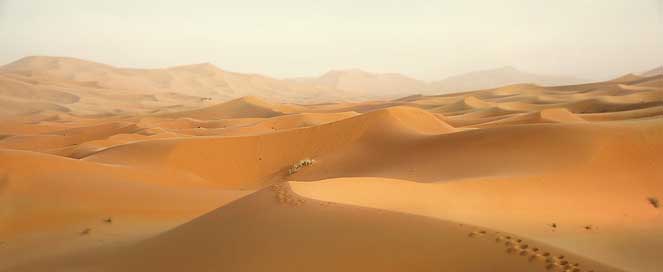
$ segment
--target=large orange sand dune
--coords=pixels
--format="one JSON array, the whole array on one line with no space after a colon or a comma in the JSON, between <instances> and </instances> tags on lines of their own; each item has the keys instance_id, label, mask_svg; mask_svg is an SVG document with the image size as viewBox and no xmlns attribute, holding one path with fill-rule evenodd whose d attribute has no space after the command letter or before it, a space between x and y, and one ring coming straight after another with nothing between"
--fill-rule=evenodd
<instances>
[{"instance_id":1,"label":"large orange sand dune","mask_svg":"<svg viewBox=\"0 0 663 272\"><path fill-rule=\"evenodd\" d=\"M656 199L663 199L663 156L663 87L660 75L628 75L611 81L565 86L542 86L523 84L433 96L413 95L394 100L311 104L280 103L271 97L299 92L305 99L296 101L315 102L322 87L307 89L300 83L286 83L259 76L226 72L207 64L152 70L125 69L70 59L29 58L2 68L0 77L0 137L0 271L558 271L659 271L663 264L659 253L663 248L663 213ZM253 96L230 99L230 92L253 94L265 92L267 99ZM211 102L206 96L211 89L216 92Z\"/></svg>"}]
</instances>

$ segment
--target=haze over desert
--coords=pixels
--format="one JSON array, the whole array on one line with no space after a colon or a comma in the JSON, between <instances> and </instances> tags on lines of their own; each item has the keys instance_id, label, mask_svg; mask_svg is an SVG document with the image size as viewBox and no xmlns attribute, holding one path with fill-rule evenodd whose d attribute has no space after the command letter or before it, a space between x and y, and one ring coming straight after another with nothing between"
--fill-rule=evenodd
<instances>
[{"instance_id":1,"label":"haze over desert","mask_svg":"<svg viewBox=\"0 0 663 272\"><path fill-rule=\"evenodd\" d=\"M247 271L339 271L658 272L663 270L663 124L663 36L661 0L633 2L614 0L591 4L581 0L541 4L511 0L498 4L479 1L442 3L423 1L320 2L320 6L293 0L279 4L260 2L133 3L129 0L105 4L76 1L57 3L0 0L0 34L9 42L0 46L0 98L0 271Z\"/></svg>"}]
</instances>

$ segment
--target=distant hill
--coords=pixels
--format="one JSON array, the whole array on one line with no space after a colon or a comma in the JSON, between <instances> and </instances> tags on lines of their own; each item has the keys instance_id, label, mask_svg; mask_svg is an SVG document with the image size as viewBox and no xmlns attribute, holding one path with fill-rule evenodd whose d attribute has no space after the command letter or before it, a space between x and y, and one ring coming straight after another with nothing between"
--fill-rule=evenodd
<instances>
[{"instance_id":1,"label":"distant hill","mask_svg":"<svg viewBox=\"0 0 663 272\"><path fill-rule=\"evenodd\" d=\"M416 93L427 88L427 83L419 80L395 73L372 73L356 69L350 69L348 70L332 70L318 77L290 79L290 81L309 84L316 86L346 91L359 97L376 99L385 98L393 98L409 94Z\"/></svg>"},{"instance_id":2,"label":"distant hill","mask_svg":"<svg viewBox=\"0 0 663 272\"><path fill-rule=\"evenodd\" d=\"M34 56L24 58L4 66L0 67L0 72L5 73L17 74L35 79L59 80L79 84L83 86L110 89L138 91L144 93L177 93L194 96L214 98L218 100L228 100L245 96L257 95L274 101L291 102L307 102L314 99L338 100L333 96L339 94L324 87L317 87L300 83L281 80L254 74L244 74L225 71L209 63L180 66L162 69L135 69L114 67L109 65L72 58L62 57Z\"/></svg>"},{"instance_id":3,"label":"distant hill","mask_svg":"<svg viewBox=\"0 0 663 272\"><path fill-rule=\"evenodd\" d=\"M383 99L392 99L419 93L430 94L492 88L519 83L531 83L539 85L565 85L583 83L587 81L572 77L536 75L520 71L512 67L506 67L463 74L432 82L426 82L396 73L372 73L357 69L333 70L317 77L306 77L281 80L262 75L238 73L223 70L209 63L187 65L158 69L144 69L124 68L68 57L33 56L24 58L0 67L0 73L17 75L34 80L60 81L91 88L122 90L145 94L172 93L224 101L246 96L259 96L271 101L295 103L310 103Z\"/></svg>"},{"instance_id":4,"label":"distant hill","mask_svg":"<svg viewBox=\"0 0 663 272\"><path fill-rule=\"evenodd\" d=\"M461 91L487 89L499 87L507 85L522 83L530 83L544 86L567 85L586 83L587 81L575 77L563 76L558 76L540 75L523 72L513 67L508 66L501 68L472 72L449 77L448 78L430 83L429 88L430 91Z\"/></svg>"},{"instance_id":5,"label":"distant hill","mask_svg":"<svg viewBox=\"0 0 663 272\"><path fill-rule=\"evenodd\" d=\"M623 75L614 79L613 79L608 82L619 83L626 83L643 79L644 77L636 75L632 73L628 73L630 74Z\"/></svg>"},{"instance_id":6,"label":"distant hill","mask_svg":"<svg viewBox=\"0 0 663 272\"><path fill-rule=\"evenodd\" d=\"M663 75L663 66L660 66L653 69L640 74L640 76L647 77L655 76L659 75Z\"/></svg>"}]
</instances>

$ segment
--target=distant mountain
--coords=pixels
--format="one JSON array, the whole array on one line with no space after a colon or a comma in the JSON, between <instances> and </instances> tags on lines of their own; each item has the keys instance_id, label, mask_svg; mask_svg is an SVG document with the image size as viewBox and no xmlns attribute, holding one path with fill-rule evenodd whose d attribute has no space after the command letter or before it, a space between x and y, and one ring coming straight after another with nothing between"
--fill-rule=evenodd
<instances>
[{"instance_id":1,"label":"distant mountain","mask_svg":"<svg viewBox=\"0 0 663 272\"><path fill-rule=\"evenodd\" d=\"M74 58L62 57L35 56L24 58L0 67L0 75L20 77L22 81L34 81L34 85L46 82L91 89L106 94L121 91L141 95L176 94L192 97L210 98L214 100L226 101L246 96L259 96L269 101L293 103L312 103L385 99L393 99L415 94L431 94L492 88L519 83L531 83L541 85L565 85L581 83L586 81L572 77L536 75L520 71L512 67L508 67L468 73L429 83L396 73L372 73L356 69L344 70L333 70L317 77L286 79L277 79L262 75L238 73L223 70L209 63L187 65L158 69L143 69L123 68Z\"/></svg>"},{"instance_id":2,"label":"distant mountain","mask_svg":"<svg viewBox=\"0 0 663 272\"><path fill-rule=\"evenodd\" d=\"M640 74L640 76L647 77L655 76L659 75L663 75L663 66L660 66L646 72Z\"/></svg>"},{"instance_id":3,"label":"distant mountain","mask_svg":"<svg viewBox=\"0 0 663 272\"><path fill-rule=\"evenodd\" d=\"M328 88L281 80L254 74L244 74L225 71L209 63L180 66L162 69L138 69L120 68L107 65L73 58L37 56L24 58L4 66L0 67L0 72L19 75L39 80L55 80L78 84L82 86L106 89L127 90L150 94L155 93L176 93L194 96L215 98L217 100L228 100L245 96L260 96L272 101L289 102L304 102L324 100L337 100L339 93Z\"/></svg>"},{"instance_id":4,"label":"distant mountain","mask_svg":"<svg viewBox=\"0 0 663 272\"><path fill-rule=\"evenodd\" d=\"M530 83L544 86L567 85L585 83L588 81L577 78L565 76L556 76L540 75L523 72L512 67L509 66L501 68L472 72L449 77L448 78L430 83L429 87L429 91L462 91L494 88L508 85L522 83Z\"/></svg>"},{"instance_id":5,"label":"distant mountain","mask_svg":"<svg viewBox=\"0 0 663 272\"><path fill-rule=\"evenodd\" d=\"M607 82L620 83L626 83L643 79L644 78L643 76L639 76L632 73L629 73L616 78L609 81Z\"/></svg>"},{"instance_id":6,"label":"distant mountain","mask_svg":"<svg viewBox=\"0 0 663 272\"><path fill-rule=\"evenodd\" d=\"M419 92L427 88L426 82L411 78L400 74L392 73L371 73L357 69L352 69L348 70L332 70L318 77L289 79L291 81L309 84L317 86L346 91L360 97L376 99L385 98L394 98Z\"/></svg>"}]
</instances>

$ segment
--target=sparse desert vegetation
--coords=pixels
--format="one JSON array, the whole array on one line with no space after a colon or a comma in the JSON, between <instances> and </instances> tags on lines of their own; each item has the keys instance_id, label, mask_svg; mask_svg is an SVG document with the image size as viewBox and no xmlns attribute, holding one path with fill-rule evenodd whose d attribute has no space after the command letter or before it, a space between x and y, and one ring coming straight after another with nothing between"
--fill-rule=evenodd
<instances>
[{"instance_id":1,"label":"sparse desert vegetation","mask_svg":"<svg viewBox=\"0 0 663 272\"><path fill-rule=\"evenodd\" d=\"M647 199L650 204L655 208L659 208L659 201L657 197L648 197L648 199Z\"/></svg>"},{"instance_id":2,"label":"sparse desert vegetation","mask_svg":"<svg viewBox=\"0 0 663 272\"><path fill-rule=\"evenodd\" d=\"M305 167L313 165L315 162L315 160L311 159L305 159L301 160L292 165L288 170L288 174L291 175L296 173Z\"/></svg>"}]
</instances>

